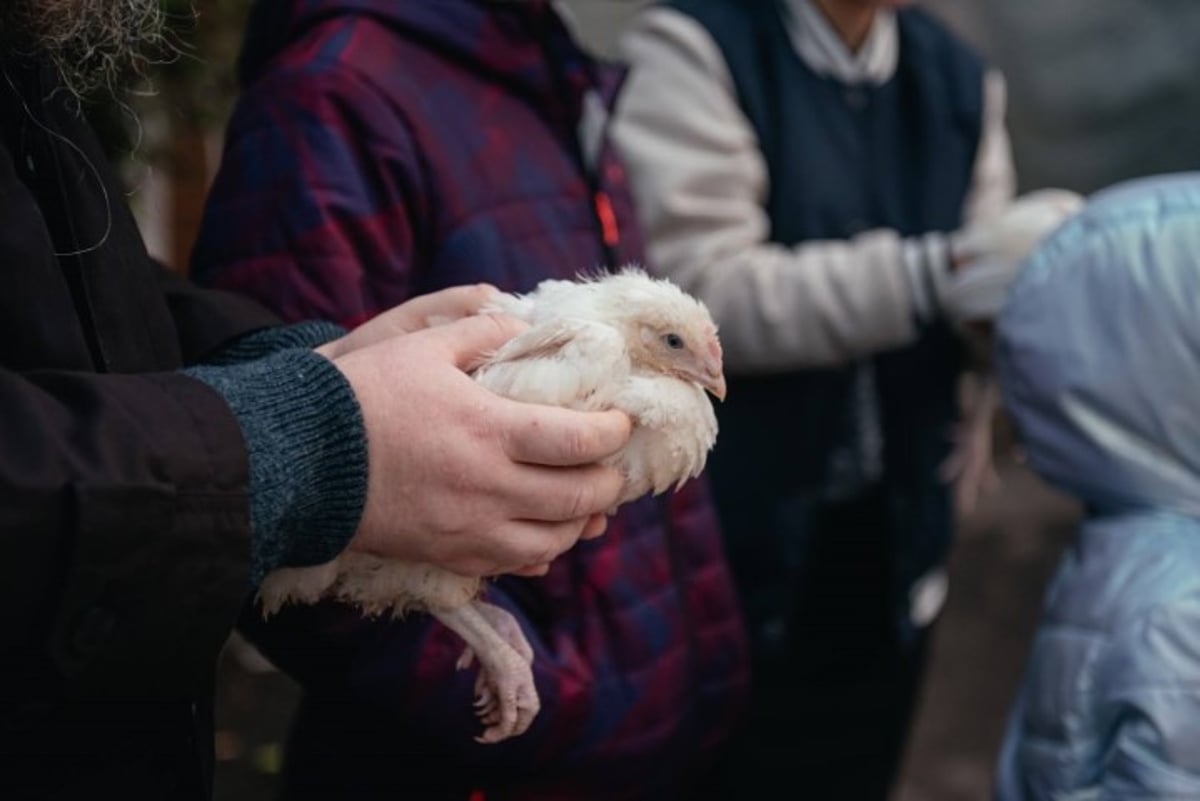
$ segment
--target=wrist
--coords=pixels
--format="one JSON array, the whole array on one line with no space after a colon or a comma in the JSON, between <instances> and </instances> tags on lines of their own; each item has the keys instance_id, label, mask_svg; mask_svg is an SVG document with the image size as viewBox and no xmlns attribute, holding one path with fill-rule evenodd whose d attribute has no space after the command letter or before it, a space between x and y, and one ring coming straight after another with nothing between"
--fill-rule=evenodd
<instances>
[{"instance_id":1,"label":"wrist","mask_svg":"<svg viewBox=\"0 0 1200 801\"><path fill-rule=\"evenodd\" d=\"M256 582L277 567L313 565L329 561L344 549L359 525L366 499L367 461L365 430L358 402L348 381L331 361L308 349L294 348L252 362L222 367L200 367L184 371L221 393L237 419L243 435L250 469L249 497L253 532L252 580Z\"/></svg>"},{"instance_id":2,"label":"wrist","mask_svg":"<svg viewBox=\"0 0 1200 801\"><path fill-rule=\"evenodd\" d=\"M310 321L296 324L262 329L247 334L234 341L217 353L213 358L206 360L205 364L223 366L248 362L290 349L303 348L319 348L335 342L345 334L344 330L336 324L324 321Z\"/></svg>"},{"instance_id":3,"label":"wrist","mask_svg":"<svg viewBox=\"0 0 1200 801\"><path fill-rule=\"evenodd\" d=\"M341 354L339 345L342 340L339 338L313 348L313 352L323 357L332 362Z\"/></svg>"}]
</instances>

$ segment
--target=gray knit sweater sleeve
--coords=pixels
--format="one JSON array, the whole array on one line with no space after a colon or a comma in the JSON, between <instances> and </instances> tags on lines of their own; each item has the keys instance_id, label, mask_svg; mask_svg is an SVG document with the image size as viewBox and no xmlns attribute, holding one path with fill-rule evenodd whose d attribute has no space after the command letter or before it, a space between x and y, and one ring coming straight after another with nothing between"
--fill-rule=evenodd
<instances>
[{"instance_id":1,"label":"gray knit sweater sleeve","mask_svg":"<svg viewBox=\"0 0 1200 801\"><path fill-rule=\"evenodd\" d=\"M227 365L255 360L291 348L316 348L342 336L346 333L343 328L331 322L321 321L310 321L296 324L259 329L237 339L206 360L204 364Z\"/></svg>"},{"instance_id":2,"label":"gray knit sweater sleeve","mask_svg":"<svg viewBox=\"0 0 1200 801\"><path fill-rule=\"evenodd\" d=\"M238 421L247 447L250 473L249 486L252 528L252 581L256 586L268 572L278 567L320 564L333 558L345 548L357 528L365 502L367 482L367 453L364 427L356 396L343 374L328 360L305 347L285 348L262 358L231 364L208 364L183 370L223 395Z\"/></svg>"}]
</instances>

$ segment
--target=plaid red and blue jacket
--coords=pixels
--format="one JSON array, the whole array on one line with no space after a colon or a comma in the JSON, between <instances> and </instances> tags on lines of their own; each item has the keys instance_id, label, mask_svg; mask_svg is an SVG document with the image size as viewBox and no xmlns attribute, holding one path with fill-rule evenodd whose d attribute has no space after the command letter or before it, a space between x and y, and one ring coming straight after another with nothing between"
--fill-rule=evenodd
<instances>
[{"instance_id":1,"label":"plaid red and blue jacket","mask_svg":"<svg viewBox=\"0 0 1200 801\"><path fill-rule=\"evenodd\" d=\"M210 198L192 270L198 280L249 294L289 319L326 318L351 326L418 293L483 280L519 292L541 281L642 260L642 245L623 168L604 135L603 122L620 77L579 50L548 2L494 3L471 0L278 0L257 6L241 62L245 90L230 125L224 160ZM742 709L749 675L741 620L705 484L696 480L676 494L630 503L617 512L604 538L579 544L539 579L500 578L488 590L489 599L518 616L536 651L534 671L543 707L529 732L501 745L477 745L472 672L454 670L463 643L439 623L421 614L399 622L367 620L336 604L290 610L265 625L248 611L243 626L266 652L305 686L291 741L285 776L289 798L661 799L699 797L706 770Z\"/></svg>"}]
</instances>

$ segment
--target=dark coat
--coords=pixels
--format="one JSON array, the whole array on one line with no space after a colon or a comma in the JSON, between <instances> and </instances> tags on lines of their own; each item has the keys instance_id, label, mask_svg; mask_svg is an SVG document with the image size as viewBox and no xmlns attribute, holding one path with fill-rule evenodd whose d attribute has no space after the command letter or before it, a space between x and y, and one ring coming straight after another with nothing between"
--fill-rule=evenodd
<instances>
[{"instance_id":1,"label":"dark coat","mask_svg":"<svg viewBox=\"0 0 1200 801\"><path fill-rule=\"evenodd\" d=\"M193 288L152 261L95 140L48 69L0 56L0 483L0 631L0 798L202 799L211 795L211 691L214 663L247 590L249 525L246 456L236 421L219 395L175 370L234 337L272 322L270 315L248 302Z\"/></svg>"}]
</instances>

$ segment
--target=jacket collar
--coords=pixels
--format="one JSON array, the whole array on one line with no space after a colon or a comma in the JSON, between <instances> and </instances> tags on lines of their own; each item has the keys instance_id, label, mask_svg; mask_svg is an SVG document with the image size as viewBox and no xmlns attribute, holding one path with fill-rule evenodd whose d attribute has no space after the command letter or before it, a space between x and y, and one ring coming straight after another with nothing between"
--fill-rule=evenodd
<instances>
[{"instance_id":1,"label":"jacket collar","mask_svg":"<svg viewBox=\"0 0 1200 801\"><path fill-rule=\"evenodd\" d=\"M899 52L899 36L895 13L889 9L880 9L864 42L857 52L851 52L814 0L786 0L782 5L786 26L797 54L813 72L850 85L882 85L891 79L897 68Z\"/></svg>"}]
</instances>

